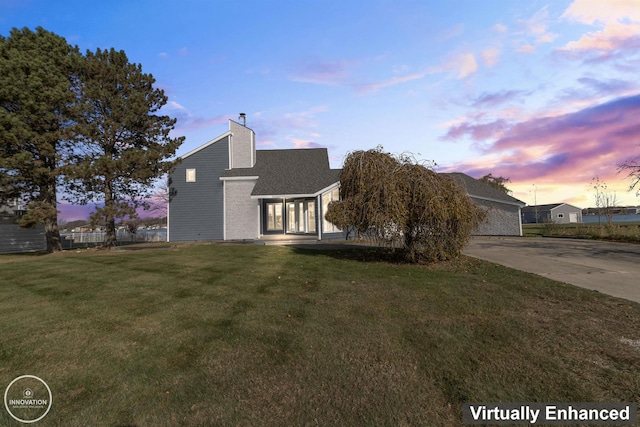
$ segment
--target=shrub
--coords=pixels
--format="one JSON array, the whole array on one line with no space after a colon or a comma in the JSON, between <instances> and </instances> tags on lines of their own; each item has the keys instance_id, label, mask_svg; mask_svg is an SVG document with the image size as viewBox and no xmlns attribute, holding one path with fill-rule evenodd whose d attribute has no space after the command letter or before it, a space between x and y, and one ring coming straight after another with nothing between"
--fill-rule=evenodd
<instances>
[{"instance_id":1,"label":"shrub","mask_svg":"<svg viewBox=\"0 0 640 427\"><path fill-rule=\"evenodd\" d=\"M473 203L464 190L450 178L436 173L431 169L416 162L408 155L394 156L385 152L379 147L373 150L352 152L346 158L340 177L341 187L340 192L341 200L330 205L326 218L344 229L353 229L359 238L370 239L390 247L401 247L408 262L449 260L458 256L468 241L474 228L484 219L485 213Z\"/></svg>"}]
</instances>

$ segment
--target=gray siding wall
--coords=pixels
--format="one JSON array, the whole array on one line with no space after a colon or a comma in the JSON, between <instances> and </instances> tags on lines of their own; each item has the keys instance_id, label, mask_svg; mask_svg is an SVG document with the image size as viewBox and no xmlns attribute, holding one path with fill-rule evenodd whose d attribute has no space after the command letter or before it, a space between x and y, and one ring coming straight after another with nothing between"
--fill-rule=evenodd
<instances>
[{"instance_id":1,"label":"gray siding wall","mask_svg":"<svg viewBox=\"0 0 640 427\"><path fill-rule=\"evenodd\" d=\"M577 222L582 222L582 214L581 209L568 205L561 205L551 210L551 220L555 223L570 223L570 213L573 213L577 214ZM559 217L558 214L563 214L562 218Z\"/></svg>"},{"instance_id":2,"label":"gray siding wall","mask_svg":"<svg viewBox=\"0 0 640 427\"><path fill-rule=\"evenodd\" d=\"M225 181L226 227L226 240L258 239L260 232L260 222L259 199L251 199L251 193L257 180L252 180L229 180Z\"/></svg>"},{"instance_id":3,"label":"gray siding wall","mask_svg":"<svg viewBox=\"0 0 640 427\"><path fill-rule=\"evenodd\" d=\"M46 238L44 226L40 226L30 229L22 229L16 224L0 224L0 254L14 253L36 251L46 251Z\"/></svg>"},{"instance_id":4,"label":"gray siding wall","mask_svg":"<svg viewBox=\"0 0 640 427\"><path fill-rule=\"evenodd\" d=\"M229 137L226 137L182 160L170 176L169 235L169 241L222 240L224 236L223 185L219 178L223 170L227 169L229 165ZM186 169L196 169L196 182L186 182Z\"/></svg>"},{"instance_id":5,"label":"gray siding wall","mask_svg":"<svg viewBox=\"0 0 640 427\"><path fill-rule=\"evenodd\" d=\"M522 219L523 223L527 224L538 223L545 223L551 221L551 214L549 210L541 210L536 211L532 211L522 212Z\"/></svg>"},{"instance_id":6,"label":"gray siding wall","mask_svg":"<svg viewBox=\"0 0 640 427\"><path fill-rule=\"evenodd\" d=\"M473 233L473 235L491 235L514 236L521 236L520 215L520 208L517 206L500 203L471 197L474 203L484 209L487 213L487 218Z\"/></svg>"},{"instance_id":7,"label":"gray siding wall","mask_svg":"<svg viewBox=\"0 0 640 427\"><path fill-rule=\"evenodd\" d=\"M231 158L231 168L246 168L253 167L255 163L255 137L254 132L250 129L235 122L230 120L229 123L229 129L232 133L231 146L232 153Z\"/></svg>"}]
</instances>

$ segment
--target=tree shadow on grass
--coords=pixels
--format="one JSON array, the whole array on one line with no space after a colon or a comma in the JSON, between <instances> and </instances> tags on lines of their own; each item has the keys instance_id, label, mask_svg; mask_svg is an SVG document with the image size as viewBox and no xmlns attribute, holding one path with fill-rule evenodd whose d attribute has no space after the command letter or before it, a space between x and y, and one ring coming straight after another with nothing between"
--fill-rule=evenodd
<instances>
[{"instance_id":1,"label":"tree shadow on grass","mask_svg":"<svg viewBox=\"0 0 640 427\"><path fill-rule=\"evenodd\" d=\"M4 253L0 254L0 260L3 258L9 259L10 257L13 258L27 258L38 257L42 256L49 255L49 253L45 251L33 251L31 252L26 252Z\"/></svg>"},{"instance_id":2,"label":"tree shadow on grass","mask_svg":"<svg viewBox=\"0 0 640 427\"><path fill-rule=\"evenodd\" d=\"M386 262L395 264L402 263L406 263L403 251L400 249L352 245L290 245L295 253L310 256L315 256L319 255L326 256L341 260L347 260L372 263L379 262Z\"/></svg>"},{"instance_id":3,"label":"tree shadow on grass","mask_svg":"<svg viewBox=\"0 0 640 427\"><path fill-rule=\"evenodd\" d=\"M421 261L414 263L407 261L403 249L398 248L376 247L356 245L289 245L296 254L307 256L327 256L339 260L345 260L354 261L362 263L383 263L397 265L414 265L423 268L443 270L455 270L466 269L484 262L464 255L445 261Z\"/></svg>"}]
</instances>

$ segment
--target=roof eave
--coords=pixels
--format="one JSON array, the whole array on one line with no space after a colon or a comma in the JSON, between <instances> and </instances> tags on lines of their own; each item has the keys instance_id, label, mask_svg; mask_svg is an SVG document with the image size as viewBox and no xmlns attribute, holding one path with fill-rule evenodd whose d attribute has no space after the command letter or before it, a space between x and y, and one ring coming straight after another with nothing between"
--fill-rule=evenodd
<instances>
[{"instance_id":1,"label":"roof eave","mask_svg":"<svg viewBox=\"0 0 640 427\"><path fill-rule=\"evenodd\" d=\"M492 198L485 197L469 194L468 193L469 197L483 200L489 201L517 206L521 208L526 206L526 203L519 201L509 201Z\"/></svg>"},{"instance_id":2,"label":"roof eave","mask_svg":"<svg viewBox=\"0 0 640 427\"><path fill-rule=\"evenodd\" d=\"M223 176L219 177L219 180L223 181L227 181L256 180L260 178L257 176L230 176L224 177L226 176Z\"/></svg>"},{"instance_id":3,"label":"roof eave","mask_svg":"<svg viewBox=\"0 0 640 427\"><path fill-rule=\"evenodd\" d=\"M315 197L318 195L310 194L274 194L272 195L251 195L251 199L287 199L304 198L308 198Z\"/></svg>"},{"instance_id":4,"label":"roof eave","mask_svg":"<svg viewBox=\"0 0 640 427\"><path fill-rule=\"evenodd\" d=\"M252 195L251 198L253 199L284 198L282 199L301 198L307 198L316 197L338 186L339 185L339 181L331 184L314 193L285 194L278 194L256 195Z\"/></svg>"}]
</instances>

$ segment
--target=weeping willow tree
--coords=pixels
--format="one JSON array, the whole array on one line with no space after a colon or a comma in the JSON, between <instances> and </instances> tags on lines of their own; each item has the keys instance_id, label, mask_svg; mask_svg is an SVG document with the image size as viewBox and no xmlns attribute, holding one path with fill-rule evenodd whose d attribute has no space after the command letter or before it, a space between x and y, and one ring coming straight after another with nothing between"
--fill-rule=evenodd
<instances>
[{"instance_id":1,"label":"weeping willow tree","mask_svg":"<svg viewBox=\"0 0 640 427\"><path fill-rule=\"evenodd\" d=\"M373 240L379 244L391 247L400 247L409 262L449 260L458 256L468 241L473 230L485 217L484 212L473 203L463 189L451 179L437 173L406 155L396 156L383 152L382 146L372 150L351 152L346 159L340 176L341 190L341 201L330 204L326 218L343 229L353 229L360 238Z\"/></svg>"}]
</instances>

